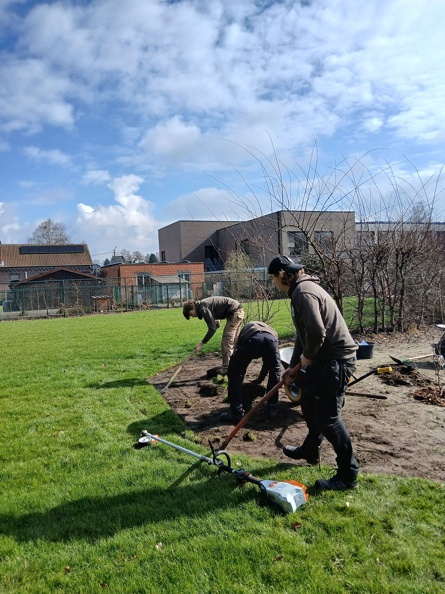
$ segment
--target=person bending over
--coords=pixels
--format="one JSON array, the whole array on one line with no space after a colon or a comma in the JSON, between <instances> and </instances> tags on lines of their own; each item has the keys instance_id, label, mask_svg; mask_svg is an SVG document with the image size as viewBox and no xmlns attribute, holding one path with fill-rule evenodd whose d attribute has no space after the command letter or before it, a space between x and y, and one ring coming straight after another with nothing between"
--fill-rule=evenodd
<instances>
[{"instance_id":1,"label":"person bending over","mask_svg":"<svg viewBox=\"0 0 445 594\"><path fill-rule=\"evenodd\" d=\"M240 333L230 360L227 372L228 382L228 398L231 410L221 415L222 420L232 421L238 423L245 414L243 407L242 394L243 381L248 367L252 360L262 358L262 368L255 383L262 383L268 375L267 393L281 380L281 364L278 343L278 336L274 329L260 321L253 321L246 324ZM268 414L270 418L275 418L277 414L278 392L268 402Z\"/></svg>"},{"instance_id":2,"label":"person bending over","mask_svg":"<svg viewBox=\"0 0 445 594\"><path fill-rule=\"evenodd\" d=\"M183 315L188 320L192 317L196 317L205 321L208 329L203 339L195 346L195 351L199 352L203 346L212 338L220 324L220 320L226 319L226 323L223 331L221 343L222 359L222 365L227 368L234 349L234 345L239 332L240 327L244 318L244 311L240 303L236 300L225 297L211 297L196 301L191 300L186 302L183 307Z\"/></svg>"}]
</instances>

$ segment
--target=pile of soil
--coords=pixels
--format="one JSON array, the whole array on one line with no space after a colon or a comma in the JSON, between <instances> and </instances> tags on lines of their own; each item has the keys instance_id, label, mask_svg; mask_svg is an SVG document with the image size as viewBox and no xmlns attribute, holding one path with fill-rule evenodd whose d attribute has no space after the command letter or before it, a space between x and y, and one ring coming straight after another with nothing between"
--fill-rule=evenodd
<instances>
[{"instance_id":1,"label":"pile of soil","mask_svg":"<svg viewBox=\"0 0 445 594\"><path fill-rule=\"evenodd\" d=\"M441 337L435 325L428 332L413 334L389 334L355 338L374 342L373 359L357 360L356 379L379 367L392 366L392 372L372 374L350 388L342 414L352 439L355 452L359 460L362 472L391 474L422 477L445 481L445 370L439 366L432 346ZM196 439L207 446L210 438L218 447L233 428L232 424L220 420L221 413L228 410L226 380L217 370L222 361L216 353L194 356L182 369L163 396L168 403L196 435ZM281 452L285 444L300 445L306 434L306 427L300 408L288 399L284 390L280 390L277 419L269 420L265 407L257 412L232 440L228 448L232 454L240 453L255 457L265 457L292 464L295 464ZM249 409L265 392L265 387L250 383L257 377L261 361L252 361L247 373L243 390L245 410ZM161 392L174 372L174 367L147 380ZM321 448L321 464L335 466L334 451L326 440ZM427 358L410 363L407 359L430 354ZM399 358L401 365L394 362L391 357Z\"/></svg>"}]
</instances>

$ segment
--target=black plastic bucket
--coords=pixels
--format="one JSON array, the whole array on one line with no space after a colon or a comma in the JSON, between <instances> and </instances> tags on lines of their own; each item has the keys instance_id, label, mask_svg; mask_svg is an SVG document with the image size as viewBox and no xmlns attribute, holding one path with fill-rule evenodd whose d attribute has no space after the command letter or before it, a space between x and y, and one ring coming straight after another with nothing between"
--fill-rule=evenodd
<instances>
[{"instance_id":1,"label":"black plastic bucket","mask_svg":"<svg viewBox=\"0 0 445 594\"><path fill-rule=\"evenodd\" d=\"M373 357L374 351L374 347L375 343L373 342L368 342L366 343L359 343L358 348L357 355L357 359L372 359Z\"/></svg>"}]
</instances>

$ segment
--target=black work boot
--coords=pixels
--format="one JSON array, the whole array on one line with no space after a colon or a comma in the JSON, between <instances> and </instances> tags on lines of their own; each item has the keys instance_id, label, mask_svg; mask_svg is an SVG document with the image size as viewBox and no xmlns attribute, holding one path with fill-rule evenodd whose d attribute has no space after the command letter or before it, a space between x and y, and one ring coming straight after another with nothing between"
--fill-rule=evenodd
<instances>
[{"instance_id":1,"label":"black work boot","mask_svg":"<svg viewBox=\"0 0 445 594\"><path fill-rule=\"evenodd\" d=\"M310 455L307 452L303 447L289 446L290 445L283 447L283 453L287 456L293 459L303 459L307 462L312 465L317 465L319 462L319 458L318 451L316 454Z\"/></svg>"},{"instance_id":2,"label":"black work boot","mask_svg":"<svg viewBox=\"0 0 445 594\"><path fill-rule=\"evenodd\" d=\"M242 409L231 409L221 414L220 418L222 421L229 422L237 423L244 417L245 413L244 409L240 408Z\"/></svg>"},{"instance_id":3,"label":"black work boot","mask_svg":"<svg viewBox=\"0 0 445 594\"><path fill-rule=\"evenodd\" d=\"M346 490L355 489L358 487L358 483L357 479L346 480L339 475L339 474L335 474L332 478L328 479L320 479L315 482L314 486L319 489L325 490L342 491Z\"/></svg>"}]
</instances>

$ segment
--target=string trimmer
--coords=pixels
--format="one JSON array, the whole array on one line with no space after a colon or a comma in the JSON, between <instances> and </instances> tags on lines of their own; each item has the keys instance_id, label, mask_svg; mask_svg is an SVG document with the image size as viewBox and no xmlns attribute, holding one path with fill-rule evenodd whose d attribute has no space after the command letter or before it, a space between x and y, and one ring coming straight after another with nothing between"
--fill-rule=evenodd
<instances>
[{"instance_id":1,"label":"string trimmer","mask_svg":"<svg viewBox=\"0 0 445 594\"><path fill-rule=\"evenodd\" d=\"M295 481L262 480L253 476L247 471L243 469L233 469L231 465L231 460L229 454L223 450L216 451L209 439L209 443L212 451L212 458L202 455L163 439L144 430L141 437L135 446L138 449L149 446L154 442L160 442L197 458L201 461L218 468L218 475L222 472L227 472L235 476L240 485L248 482L257 485L270 501L274 503L286 513L291 513L307 502L308 498L305 485Z\"/></svg>"}]
</instances>

